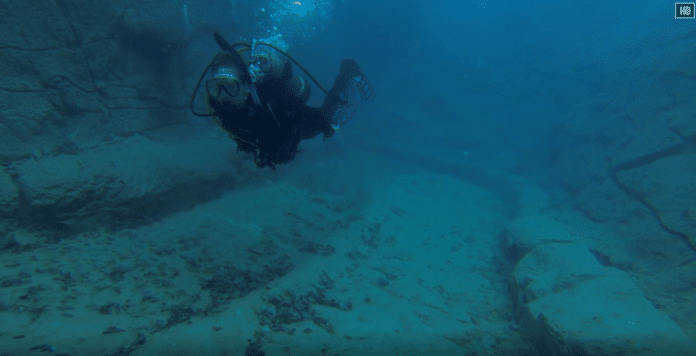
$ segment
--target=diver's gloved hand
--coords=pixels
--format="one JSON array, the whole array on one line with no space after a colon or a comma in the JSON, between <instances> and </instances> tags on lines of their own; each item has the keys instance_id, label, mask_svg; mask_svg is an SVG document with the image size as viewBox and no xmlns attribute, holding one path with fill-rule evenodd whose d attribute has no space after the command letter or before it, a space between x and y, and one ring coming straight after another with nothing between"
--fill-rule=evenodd
<instances>
[{"instance_id":1,"label":"diver's gloved hand","mask_svg":"<svg viewBox=\"0 0 696 356\"><path fill-rule=\"evenodd\" d=\"M344 73L351 78L346 93L348 97L348 101L354 101L358 100L367 101L374 101L376 97L373 87L359 68L357 62L351 59L343 59L341 62L341 73Z\"/></svg>"},{"instance_id":2,"label":"diver's gloved hand","mask_svg":"<svg viewBox=\"0 0 696 356\"><path fill-rule=\"evenodd\" d=\"M343 59L342 61L341 59L340 69L340 73L343 74L353 77L357 76L362 75L362 74L356 61L351 59Z\"/></svg>"},{"instance_id":3,"label":"diver's gloved hand","mask_svg":"<svg viewBox=\"0 0 696 356\"><path fill-rule=\"evenodd\" d=\"M375 96L374 89L363 73L360 70L357 62L351 59L343 59L341 62L340 72L329 94L337 95L344 104L356 105L358 101L375 101Z\"/></svg>"},{"instance_id":4,"label":"diver's gloved hand","mask_svg":"<svg viewBox=\"0 0 696 356\"><path fill-rule=\"evenodd\" d=\"M335 130L341 125L351 120L355 114L358 105L360 101L375 101L375 96L374 89L363 73L360 70L356 61L351 59L342 59L340 66L340 71L321 108L324 116L330 118L330 123Z\"/></svg>"}]
</instances>

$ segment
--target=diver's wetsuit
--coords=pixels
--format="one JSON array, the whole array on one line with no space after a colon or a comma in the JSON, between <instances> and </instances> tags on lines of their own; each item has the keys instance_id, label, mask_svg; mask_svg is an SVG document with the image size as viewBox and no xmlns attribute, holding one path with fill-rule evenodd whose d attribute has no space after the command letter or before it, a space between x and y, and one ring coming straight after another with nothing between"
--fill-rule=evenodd
<instances>
[{"instance_id":1,"label":"diver's wetsuit","mask_svg":"<svg viewBox=\"0 0 696 356\"><path fill-rule=\"evenodd\" d=\"M283 83L270 80L256 87L260 101L268 104L256 106L251 97L247 97L247 105L241 110L232 110L213 101L209 104L215 109L220 124L237 142L239 149L256 155L256 164L260 167L288 162L292 160L297 152L300 140L312 139L322 132L325 138L333 136L334 130L331 125L331 116L324 110L307 106L301 100L287 94ZM292 68L290 63L286 63L287 76L292 75ZM282 80L286 79L284 74Z\"/></svg>"},{"instance_id":2,"label":"diver's wetsuit","mask_svg":"<svg viewBox=\"0 0 696 356\"><path fill-rule=\"evenodd\" d=\"M255 162L258 167L270 166L291 161L298 151L299 142L323 134L325 139L333 136L335 131L333 123L348 121L352 115L349 109L355 107L355 100L374 100L374 92L354 60L346 59L342 60L340 72L320 108L305 105L311 93L309 84L302 80L300 95L292 90L298 87L297 78L293 72L293 65L285 59L280 66L274 67L274 75L265 77L254 85L250 85L251 80L250 72L245 71L250 65L232 45L227 44L217 33L215 38L221 48L233 55L218 57L234 63L234 67L239 70L233 74L224 67L217 78L234 79L229 86L218 86L215 94L226 99L236 98L240 101L226 101L212 96L210 92L205 104L213 111L205 115L193 109L196 94L207 74L214 71L219 62L214 60L201 78L192 101L192 110L195 114L203 116L216 116L220 126L225 129L238 144L238 149L255 155ZM361 90L351 87L351 79L367 85L366 89ZM239 87L251 88L257 95L239 95L246 92Z\"/></svg>"},{"instance_id":3,"label":"diver's wetsuit","mask_svg":"<svg viewBox=\"0 0 696 356\"><path fill-rule=\"evenodd\" d=\"M259 99L267 105L256 106L251 98L247 98L247 105L242 109L234 110L212 102L211 106L215 109L220 124L237 143L237 147L241 150L256 155L256 165L260 167L289 162L295 157L300 140L305 140L316 137L319 133L324 133L324 137L331 137L334 132L329 118L324 118L319 109L310 107L293 97L289 97L280 90L272 83L265 83L257 88Z\"/></svg>"}]
</instances>

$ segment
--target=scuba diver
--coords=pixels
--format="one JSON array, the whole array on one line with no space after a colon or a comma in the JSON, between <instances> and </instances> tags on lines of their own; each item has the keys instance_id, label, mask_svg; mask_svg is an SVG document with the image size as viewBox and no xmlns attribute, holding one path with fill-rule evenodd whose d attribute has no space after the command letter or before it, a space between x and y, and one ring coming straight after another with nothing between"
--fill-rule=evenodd
<instances>
[{"instance_id":1,"label":"scuba diver","mask_svg":"<svg viewBox=\"0 0 696 356\"><path fill-rule=\"evenodd\" d=\"M215 40L222 51L216 55L200 77L191 101L191 111L198 116L214 116L219 126L226 130L237 145L239 150L253 154L255 164L260 168L289 162L295 157L300 141L313 138L320 134L326 139L334 135L335 130L354 116L359 101L373 101L375 97L373 88L353 59L342 59L340 66L340 71L329 91L324 90L304 68L287 54L272 45L261 42L229 44L220 34L214 33ZM321 107L307 105L313 93L312 83L325 94Z\"/></svg>"}]
</instances>

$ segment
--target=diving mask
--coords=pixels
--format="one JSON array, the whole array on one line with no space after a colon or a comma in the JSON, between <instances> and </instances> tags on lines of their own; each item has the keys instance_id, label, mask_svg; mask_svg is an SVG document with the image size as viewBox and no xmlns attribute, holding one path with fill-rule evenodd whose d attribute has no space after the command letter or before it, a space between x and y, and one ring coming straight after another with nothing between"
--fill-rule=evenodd
<instances>
[{"instance_id":1,"label":"diving mask","mask_svg":"<svg viewBox=\"0 0 696 356\"><path fill-rule=\"evenodd\" d=\"M244 84L235 65L230 61L224 61L225 58L221 58L211 69L211 77L206 81L205 85L209 100L219 105L231 107L231 109L241 109L246 106L247 98L249 94L249 90L248 86Z\"/></svg>"}]
</instances>

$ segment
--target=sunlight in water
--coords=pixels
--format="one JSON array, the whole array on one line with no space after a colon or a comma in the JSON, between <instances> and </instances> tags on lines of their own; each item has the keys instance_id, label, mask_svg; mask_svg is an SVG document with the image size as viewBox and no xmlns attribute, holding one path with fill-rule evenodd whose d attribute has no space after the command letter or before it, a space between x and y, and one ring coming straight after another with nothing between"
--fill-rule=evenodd
<instances>
[{"instance_id":1,"label":"sunlight in water","mask_svg":"<svg viewBox=\"0 0 696 356\"><path fill-rule=\"evenodd\" d=\"M297 15L301 17L305 15L316 8L316 3L309 1L305 1L304 4L299 1L293 1L288 3L286 7L289 13Z\"/></svg>"}]
</instances>

